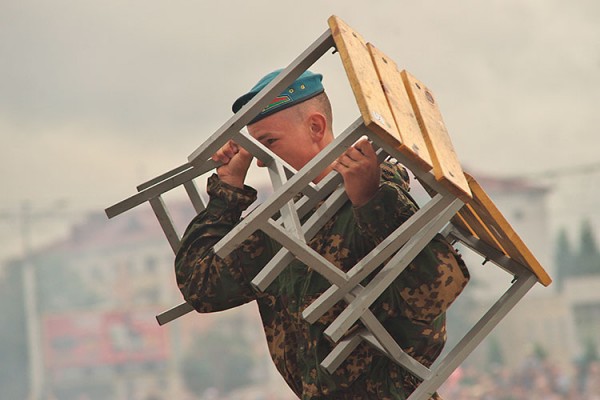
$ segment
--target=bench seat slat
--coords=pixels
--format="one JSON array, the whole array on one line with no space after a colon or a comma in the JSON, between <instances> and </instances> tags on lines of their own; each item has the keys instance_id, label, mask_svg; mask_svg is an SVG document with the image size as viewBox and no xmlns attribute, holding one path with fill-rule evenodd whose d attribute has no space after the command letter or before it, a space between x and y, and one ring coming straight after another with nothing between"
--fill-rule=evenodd
<instances>
[{"instance_id":1,"label":"bench seat slat","mask_svg":"<svg viewBox=\"0 0 600 400\"><path fill-rule=\"evenodd\" d=\"M391 111L380 83L378 75L365 41L361 35L356 32L343 21L335 16L331 16L328 21L336 47L339 53L365 125L373 132L382 135L388 134L400 141L400 137Z\"/></svg>"},{"instance_id":2,"label":"bench seat slat","mask_svg":"<svg viewBox=\"0 0 600 400\"><path fill-rule=\"evenodd\" d=\"M471 199L471 192L442 117L438 104L431 91L421 82L405 70L401 74L424 137L434 164L434 173L436 180L445 185L449 191L466 203Z\"/></svg>"},{"instance_id":3,"label":"bench seat slat","mask_svg":"<svg viewBox=\"0 0 600 400\"><path fill-rule=\"evenodd\" d=\"M470 205L489 230L506 251L509 256L522 264L533 272L544 286L548 286L553 281L532 253L499 210L476 180L471 176L466 174L467 179L474 196L473 200Z\"/></svg>"},{"instance_id":4,"label":"bench seat slat","mask_svg":"<svg viewBox=\"0 0 600 400\"><path fill-rule=\"evenodd\" d=\"M429 151L413 109L400 72L395 62L388 57L373 45L369 42L367 45L371 53L372 59L378 73L382 87L393 115L398 131L399 137L388 135L382 138L397 149L404 155L417 164L419 168L427 172L433 168L433 163Z\"/></svg>"}]
</instances>

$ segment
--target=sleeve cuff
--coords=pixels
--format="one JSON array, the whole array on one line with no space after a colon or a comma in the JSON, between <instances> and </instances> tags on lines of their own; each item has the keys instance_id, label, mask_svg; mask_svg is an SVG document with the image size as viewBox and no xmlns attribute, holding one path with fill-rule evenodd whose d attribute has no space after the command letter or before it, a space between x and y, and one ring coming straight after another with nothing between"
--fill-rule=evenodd
<instances>
[{"instance_id":1,"label":"sleeve cuff","mask_svg":"<svg viewBox=\"0 0 600 400\"><path fill-rule=\"evenodd\" d=\"M213 174L207 181L207 191L210 197L209 202L207 206L207 210L214 213L220 213L224 217L228 216L237 221L240 217L242 212L246 210L250 205L256 201L257 197L257 191L252 187L244 185L243 188L234 187L220 180L217 174Z\"/></svg>"},{"instance_id":2,"label":"sleeve cuff","mask_svg":"<svg viewBox=\"0 0 600 400\"><path fill-rule=\"evenodd\" d=\"M385 192L384 185L382 184L371 199L366 203L357 207L353 207L355 217L359 225L368 225L380 221L385 215L384 207L386 194Z\"/></svg>"}]
</instances>

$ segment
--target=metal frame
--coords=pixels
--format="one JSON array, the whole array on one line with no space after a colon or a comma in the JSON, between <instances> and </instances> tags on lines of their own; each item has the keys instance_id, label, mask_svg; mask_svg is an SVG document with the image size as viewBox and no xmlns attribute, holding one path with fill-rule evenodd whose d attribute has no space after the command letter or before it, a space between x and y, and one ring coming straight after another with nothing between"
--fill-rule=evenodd
<instances>
[{"instance_id":1,"label":"metal frame","mask_svg":"<svg viewBox=\"0 0 600 400\"><path fill-rule=\"evenodd\" d=\"M427 399L538 280L531 271L480 240L447 223L465 203L437 180L432 171L425 171L411 159L369 130L360 117L301 170L296 171L259 142L242 130L270 101L334 45L332 34L328 29L256 96L188 157L188 162L137 187L138 193L106 209L107 216L111 218L143 203L149 202L175 254L180 245L180 238L162 198L163 194L179 186L184 187L197 213L205 209L205 205L194 184L194 179L214 169L218 165L209 158L231 138L267 165L274 193L214 246L215 253L224 258L259 228L283 247L253 280L252 285L258 290L265 290L292 260L299 259L331 282L332 286L302 312L307 323L313 323L342 298L348 305L324 332L337 345L320 365L332 373L360 343L364 340L424 381L408 399L413 400ZM369 311L369 307L441 229L444 235L460 241L515 276L514 283L498 301L441 362L431 369L426 367L404 352L373 314ZM429 202L377 246L347 273L340 270L306 244L339 209L347 200L340 175L333 171L318 184L312 183L313 179L362 136L368 136L377 149L380 162L388 155L395 158L415 174L417 179L436 193ZM192 306L185 302L157 316L158 324L163 325L193 310ZM386 264L364 288L359 284L389 258ZM348 337L343 337L359 319L364 327ZM320 202L320 206L303 225L299 221ZM300 200L293 200L301 194Z\"/></svg>"}]
</instances>

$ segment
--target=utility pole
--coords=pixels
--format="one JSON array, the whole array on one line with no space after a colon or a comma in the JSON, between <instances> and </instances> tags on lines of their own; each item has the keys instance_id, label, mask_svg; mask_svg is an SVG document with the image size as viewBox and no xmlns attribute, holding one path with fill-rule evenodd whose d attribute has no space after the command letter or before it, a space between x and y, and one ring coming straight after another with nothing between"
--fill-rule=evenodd
<instances>
[{"instance_id":1,"label":"utility pole","mask_svg":"<svg viewBox=\"0 0 600 400\"><path fill-rule=\"evenodd\" d=\"M35 267L33 263L31 248L31 221L32 215L31 206L28 201L24 201L21 205L20 216L20 230L23 252L23 284L25 307L25 313L28 344L29 378L29 400L39 400L41 397L41 393L43 385L43 359L41 347L41 334L39 320L39 314L37 308L37 284Z\"/></svg>"},{"instance_id":2,"label":"utility pole","mask_svg":"<svg viewBox=\"0 0 600 400\"><path fill-rule=\"evenodd\" d=\"M41 400L44 384L44 369L42 345L41 340L40 317L38 307L38 298L37 275L32 246L32 227L40 218L57 217L63 216L58 211L66 205L65 201L59 201L49 211L34 212L29 201L23 200L17 212L4 212L0 217L16 218L22 249L22 261L23 295L27 341L29 393L27 400Z\"/></svg>"}]
</instances>

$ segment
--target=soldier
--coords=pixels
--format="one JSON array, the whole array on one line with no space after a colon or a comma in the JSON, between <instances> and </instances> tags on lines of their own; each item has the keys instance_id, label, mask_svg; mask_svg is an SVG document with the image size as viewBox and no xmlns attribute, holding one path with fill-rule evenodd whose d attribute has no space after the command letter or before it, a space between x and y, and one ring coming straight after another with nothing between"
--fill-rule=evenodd
<instances>
[{"instance_id":1,"label":"soldier","mask_svg":"<svg viewBox=\"0 0 600 400\"><path fill-rule=\"evenodd\" d=\"M304 321L300 313L331 285L324 278L299 261L292 262L263 293L254 289L249 283L281 247L261 231L257 231L225 259L215 255L212 247L239 222L242 213L256 198L256 190L243 184L253 156L231 140L212 157L222 164L208 181L209 202L206 209L193 219L186 230L175 263L177 281L184 298L199 312L212 312L232 308L251 301L257 301L270 353L276 367L293 391L302 399L406 399L419 383L417 378L366 343L360 344L334 373L330 374L318 365L335 346L322 333L343 309L344 303L340 302L313 324ZM349 200L308 244L341 270L347 271L418 209L410 195L408 174L402 166L388 162L379 164L374 150L368 140L360 140L315 178L316 183L333 170L341 173ZM406 352L428 367L440 353L446 340L445 312L470 279L466 267L451 245L438 234L374 304L371 310ZM333 140L331 106L322 84L322 75L306 71L247 125L249 133L298 171ZM232 108L236 112L278 75L280 69L265 76L248 92L235 101Z\"/></svg>"}]
</instances>

